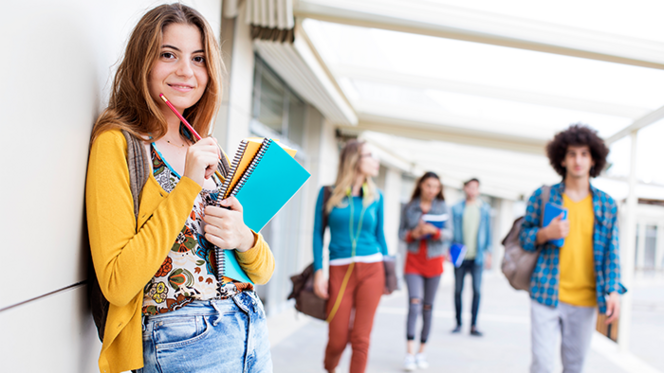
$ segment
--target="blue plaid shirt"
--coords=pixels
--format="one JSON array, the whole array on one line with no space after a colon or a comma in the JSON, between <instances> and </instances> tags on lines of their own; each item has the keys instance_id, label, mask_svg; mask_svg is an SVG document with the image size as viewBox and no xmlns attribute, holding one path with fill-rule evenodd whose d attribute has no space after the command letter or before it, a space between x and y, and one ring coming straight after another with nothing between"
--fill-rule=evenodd
<instances>
[{"instance_id":1,"label":"blue plaid shirt","mask_svg":"<svg viewBox=\"0 0 664 373\"><path fill-rule=\"evenodd\" d=\"M605 296L613 292L623 293L627 291L620 282L619 239L617 217L617 206L614 200L607 194L591 186L591 190L594 213L593 246L594 268L596 283L597 302L600 313L606 313L606 305ZM523 249L529 251L541 250L535 269L531 278L531 298L541 304L553 307L557 307L559 301L558 294L559 272L559 248L550 243L536 246L536 238L540 223L540 216L543 212L541 197L542 191L540 187L529 199L520 235L520 241ZM562 206L562 194L564 190L564 183L560 183L551 187L549 202Z\"/></svg>"}]
</instances>

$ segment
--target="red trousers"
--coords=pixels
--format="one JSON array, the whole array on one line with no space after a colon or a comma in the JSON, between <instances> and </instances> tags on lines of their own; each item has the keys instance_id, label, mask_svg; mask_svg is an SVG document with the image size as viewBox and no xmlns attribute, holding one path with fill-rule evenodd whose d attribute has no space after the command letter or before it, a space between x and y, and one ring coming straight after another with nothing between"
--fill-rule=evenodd
<instances>
[{"instance_id":1,"label":"red trousers","mask_svg":"<svg viewBox=\"0 0 664 373\"><path fill-rule=\"evenodd\" d=\"M385 287L385 277L383 261L374 263L356 263L350 277L337 312L329 325L329 338L326 350L324 364L325 369L329 371L335 369L346 346L350 342L352 349L352 354L350 368L350 373L364 373L367 364L370 336L377 307ZM329 275L329 299L327 305L328 316L333 307L349 265L342 266L330 266ZM354 320L350 320L354 309Z\"/></svg>"}]
</instances>

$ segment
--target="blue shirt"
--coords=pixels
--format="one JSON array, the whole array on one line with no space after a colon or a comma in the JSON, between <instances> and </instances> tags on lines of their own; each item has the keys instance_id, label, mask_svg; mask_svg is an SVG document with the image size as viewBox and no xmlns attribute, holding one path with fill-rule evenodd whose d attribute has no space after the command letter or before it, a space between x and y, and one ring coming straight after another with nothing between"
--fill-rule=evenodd
<instances>
[{"instance_id":1,"label":"blue shirt","mask_svg":"<svg viewBox=\"0 0 664 373\"><path fill-rule=\"evenodd\" d=\"M383 196L379 191L377 199L367 206L362 221L362 225L356 248L356 256L365 256L380 253L386 256L388 252L383 229ZM327 218L331 236L329 247L330 260L352 257L352 245L350 227L351 208L346 197L342 207L334 207ZM324 233L323 220L324 208L323 204L324 194L324 188L321 188L317 199L313 238L314 271L321 269L323 264L323 241ZM363 198L355 196L352 200L353 206L353 235L357 234L358 225L363 208Z\"/></svg>"},{"instance_id":2,"label":"blue shirt","mask_svg":"<svg viewBox=\"0 0 664 373\"><path fill-rule=\"evenodd\" d=\"M627 290L620 282L619 237L617 218L617 206L614 200L607 194L590 185L595 219L593 230L593 259L596 284L597 303L600 313L606 313L606 305L605 296L613 292L623 293ZM536 238L540 222L540 215L543 211L541 197L542 191L540 187L529 199L520 235L520 242L523 249L527 251L533 251L541 249L535 269L531 278L531 286L530 290L531 298L541 304L553 307L557 307L559 300L558 296L559 282L559 248L551 243L536 246ZM549 202L562 206L562 195L564 191L564 184L560 183L551 187Z\"/></svg>"},{"instance_id":3,"label":"blue shirt","mask_svg":"<svg viewBox=\"0 0 664 373\"><path fill-rule=\"evenodd\" d=\"M483 264L484 254L491 251L491 207L486 203L478 199L478 203L480 203L480 221L476 245L476 251L475 262L477 266ZM453 242L456 243L464 244L463 229L463 217L466 201L464 200L452 206L453 225L454 229Z\"/></svg>"}]
</instances>

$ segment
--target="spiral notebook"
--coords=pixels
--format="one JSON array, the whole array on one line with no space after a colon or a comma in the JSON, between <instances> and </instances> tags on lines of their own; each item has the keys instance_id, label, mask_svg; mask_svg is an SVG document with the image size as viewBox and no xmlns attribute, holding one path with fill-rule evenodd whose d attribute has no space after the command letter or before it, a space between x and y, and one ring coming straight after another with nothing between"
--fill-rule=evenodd
<instances>
[{"instance_id":1,"label":"spiral notebook","mask_svg":"<svg viewBox=\"0 0 664 373\"><path fill-rule=\"evenodd\" d=\"M255 232L259 232L297 192L311 175L292 157L296 154L294 150L283 146L271 139L250 138L242 141L231 164L230 171L220 191L219 200L230 197L235 196L242 205L245 224ZM241 268L236 257L225 250L216 249L216 257L218 265L218 278L225 276L238 281L253 283Z\"/></svg>"}]
</instances>

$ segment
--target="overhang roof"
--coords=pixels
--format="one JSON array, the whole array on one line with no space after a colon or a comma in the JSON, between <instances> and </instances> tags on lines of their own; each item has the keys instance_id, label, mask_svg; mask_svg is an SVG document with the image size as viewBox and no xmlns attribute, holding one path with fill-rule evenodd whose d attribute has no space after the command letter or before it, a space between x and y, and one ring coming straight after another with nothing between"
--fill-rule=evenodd
<instances>
[{"instance_id":1,"label":"overhang roof","mask_svg":"<svg viewBox=\"0 0 664 373\"><path fill-rule=\"evenodd\" d=\"M641 0L621 4L592 0L565 0L546 4L524 0L493 1L489 0L408 0L298 0L293 9L302 33L357 114L358 125L340 127L344 132L359 134L380 148L418 169L435 169L455 184L471 176L482 176L485 191L497 196L516 198L542 184L558 180L544 156L544 144L557 132L574 123L588 124L610 143L615 143L608 175L614 181L624 177L628 154L621 139L632 131L661 121L664 116L664 26L659 17L664 11L664 4L656 0ZM639 179L664 185L664 172L654 171L654 165L638 172ZM640 160L651 158L659 150L651 145L649 149L639 149ZM653 133L664 132L664 123L658 123Z\"/></svg>"}]
</instances>

